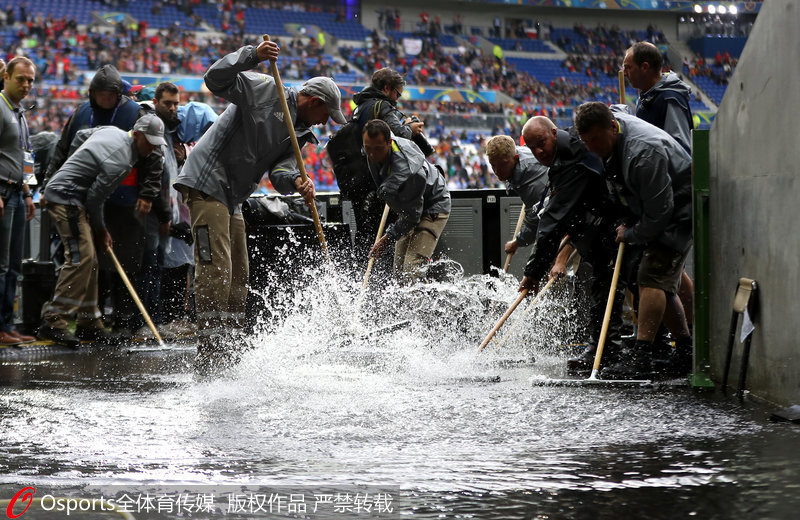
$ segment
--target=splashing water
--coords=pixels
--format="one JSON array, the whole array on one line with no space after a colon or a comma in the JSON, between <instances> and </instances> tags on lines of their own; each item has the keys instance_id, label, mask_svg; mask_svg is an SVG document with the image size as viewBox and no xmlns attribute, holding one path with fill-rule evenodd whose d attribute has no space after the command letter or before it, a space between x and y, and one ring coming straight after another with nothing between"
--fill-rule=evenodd
<instances>
[{"instance_id":1,"label":"splashing water","mask_svg":"<svg viewBox=\"0 0 800 520\"><path fill-rule=\"evenodd\" d=\"M215 378L196 378L191 372L191 352L132 356L120 354L81 357L81 364L65 358L26 366L29 384L3 389L0 416L4 440L0 451L1 483L34 481L51 484L232 483L293 486L385 486L425 493L427 502L467 501L476 515L488 493L504 492L512 519L535 498L511 496L522 490L570 491L716 486L736 480L726 465L727 456L708 447L720 438L759 436L763 428L733 409L682 392L531 387L530 378L564 362L564 351L557 346L572 339L582 317L558 289L529 310L521 306L499 333L498 340L478 355L477 346L516 296L518 281L509 276L458 277L410 286L375 281L359 307L361 276L339 266L306 267L294 287L279 273L260 273L281 289L262 294L267 304L240 364ZM395 330L387 326L408 320ZM478 493L467 500L462 493Z\"/></svg>"}]
</instances>

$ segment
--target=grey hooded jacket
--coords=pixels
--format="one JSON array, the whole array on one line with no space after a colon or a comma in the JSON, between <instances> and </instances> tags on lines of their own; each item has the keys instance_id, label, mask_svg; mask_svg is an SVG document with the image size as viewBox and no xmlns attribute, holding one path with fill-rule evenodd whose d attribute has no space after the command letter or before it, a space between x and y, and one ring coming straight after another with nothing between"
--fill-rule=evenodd
<instances>
[{"instance_id":1,"label":"grey hooded jacket","mask_svg":"<svg viewBox=\"0 0 800 520\"><path fill-rule=\"evenodd\" d=\"M691 153L691 130L693 126L693 120L690 106L691 88L679 78L677 74L671 72L663 74L659 81L651 89L640 93L636 106L636 116L665 131L680 143L687 152Z\"/></svg>"},{"instance_id":2,"label":"grey hooded jacket","mask_svg":"<svg viewBox=\"0 0 800 520\"><path fill-rule=\"evenodd\" d=\"M691 217L691 158L679 143L664 131L634 116L620 112L613 106L612 110L620 126L617 142L611 157L606 162L606 175L609 182L610 196L635 216L636 223L625 232L624 241L629 244L644 245L656 242L682 253L688 249L692 240Z\"/></svg>"},{"instance_id":3,"label":"grey hooded jacket","mask_svg":"<svg viewBox=\"0 0 800 520\"><path fill-rule=\"evenodd\" d=\"M538 212L543 193L547 187L548 175L549 168L538 162L528 147L524 146L517 146L516 150L520 160L513 170L511 177L506 181L507 192L517 194L525 205L525 215L522 227L516 237L518 245L524 247L531 245L536 239L536 235L539 222Z\"/></svg>"},{"instance_id":4,"label":"grey hooded jacket","mask_svg":"<svg viewBox=\"0 0 800 520\"><path fill-rule=\"evenodd\" d=\"M175 185L195 189L225 204L231 213L238 212L241 203L251 195L266 171L276 190L282 193L292 193L295 189L294 181L300 174L284 119L284 115L275 82L271 76L249 71L259 64L255 46L246 46L214 63L205 74L205 82L210 91L232 103L203 136L189 155L181 173L176 180ZM297 91L284 87L299 146L317 141L310 129L297 120Z\"/></svg>"},{"instance_id":5,"label":"grey hooded jacket","mask_svg":"<svg viewBox=\"0 0 800 520\"><path fill-rule=\"evenodd\" d=\"M444 179L436 167L427 161L417 145L407 139L393 136L391 151L385 164L380 166L367 160L370 172L378 188L378 194L392 210L398 214L398 220L387 228L386 233L390 238L396 240L413 230L424 214L449 214L451 209L451 198Z\"/></svg>"},{"instance_id":6,"label":"grey hooded jacket","mask_svg":"<svg viewBox=\"0 0 800 520\"><path fill-rule=\"evenodd\" d=\"M44 196L48 203L79 206L84 207L89 215L92 228L97 231L105 230L104 213L105 202L140 159L131 131L127 132L111 126L80 130L77 137L86 138L82 144L53 175L45 188Z\"/></svg>"}]
</instances>

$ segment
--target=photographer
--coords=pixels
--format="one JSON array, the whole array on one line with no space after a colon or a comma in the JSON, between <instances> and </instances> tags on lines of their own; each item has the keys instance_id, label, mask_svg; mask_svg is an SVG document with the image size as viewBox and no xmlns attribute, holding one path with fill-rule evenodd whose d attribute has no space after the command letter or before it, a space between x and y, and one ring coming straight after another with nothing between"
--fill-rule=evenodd
<instances>
[{"instance_id":1,"label":"photographer","mask_svg":"<svg viewBox=\"0 0 800 520\"><path fill-rule=\"evenodd\" d=\"M398 72L390 68L382 68L374 73L369 86L354 96L353 100L357 107L353 113L353 117L363 129L369 120L380 119L387 123L393 135L411 140L427 158L435 152L423 134L424 123L415 116L407 117L397 108L396 104L404 89L405 81ZM368 174L366 162L361 158L360 170L364 177L343 179L339 177L343 174L334 170L343 196L352 202L357 226L354 255L360 259L365 259L374 240L380 221L384 205L376 192L377 188ZM397 217L391 213L389 223L393 222Z\"/></svg>"},{"instance_id":2,"label":"photographer","mask_svg":"<svg viewBox=\"0 0 800 520\"><path fill-rule=\"evenodd\" d=\"M406 82L398 72L390 68L382 68L374 73L371 80L371 85L354 96L353 100L358 106L353 113L359 115L362 126L372 119L380 119L386 122L395 136L401 137L412 140L427 157L434 152L422 133L425 124L415 116L407 117L396 106L398 100L401 96Z\"/></svg>"}]
</instances>

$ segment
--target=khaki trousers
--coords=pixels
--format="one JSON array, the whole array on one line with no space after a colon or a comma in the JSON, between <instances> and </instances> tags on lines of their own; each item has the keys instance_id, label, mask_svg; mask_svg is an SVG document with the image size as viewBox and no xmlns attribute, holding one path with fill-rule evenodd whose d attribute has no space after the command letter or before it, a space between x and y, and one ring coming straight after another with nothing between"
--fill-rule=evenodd
<instances>
[{"instance_id":1,"label":"khaki trousers","mask_svg":"<svg viewBox=\"0 0 800 520\"><path fill-rule=\"evenodd\" d=\"M194 189L184 189L186 202L189 208L194 239L195 273L195 294L199 339L201 344L213 344L226 329L241 327L244 323L249 269L244 218L239 214L230 215L227 205Z\"/></svg>"},{"instance_id":2,"label":"khaki trousers","mask_svg":"<svg viewBox=\"0 0 800 520\"><path fill-rule=\"evenodd\" d=\"M441 234L449 218L449 214L442 213L438 214L424 214L415 228L398 240L395 247L394 268L404 277L414 280L424 275L424 267L429 261Z\"/></svg>"},{"instance_id":3,"label":"khaki trousers","mask_svg":"<svg viewBox=\"0 0 800 520\"><path fill-rule=\"evenodd\" d=\"M42 311L42 318L47 325L57 328L66 329L68 325L67 320L76 315L78 327L102 328L101 315L98 305L98 259L87 214L83 207L49 203L46 208L54 222L64 248L64 263L60 271L52 300L44 304Z\"/></svg>"}]
</instances>

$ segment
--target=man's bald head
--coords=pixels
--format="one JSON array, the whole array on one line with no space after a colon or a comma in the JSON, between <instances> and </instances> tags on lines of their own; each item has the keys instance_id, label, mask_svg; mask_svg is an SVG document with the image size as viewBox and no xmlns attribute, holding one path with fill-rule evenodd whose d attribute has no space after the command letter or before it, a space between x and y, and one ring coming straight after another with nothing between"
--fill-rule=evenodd
<instances>
[{"instance_id":1,"label":"man's bald head","mask_svg":"<svg viewBox=\"0 0 800 520\"><path fill-rule=\"evenodd\" d=\"M555 124L548 118L544 116L535 116L527 121L523 128L522 135L525 142L528 147L540 163L546 166L551 166L555 157L557 128Z\"/></svg>"}]
</instances>

